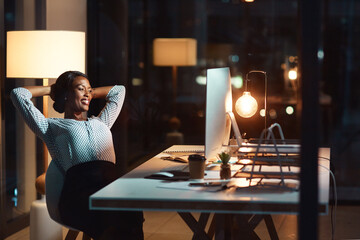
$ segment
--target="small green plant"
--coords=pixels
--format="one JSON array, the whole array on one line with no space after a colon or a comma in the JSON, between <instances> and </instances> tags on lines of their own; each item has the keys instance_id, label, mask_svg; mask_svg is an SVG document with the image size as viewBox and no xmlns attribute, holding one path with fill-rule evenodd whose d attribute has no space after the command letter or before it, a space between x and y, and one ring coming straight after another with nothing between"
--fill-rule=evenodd
<instances>
[{"instance_id":1,"label":"small green plant","mask_svg":"<svg viewBox=\"0 0 360 240\"><path fill-rule=\"evenodd\" d=\"M223 165L227 165L230 159L230 155L226 152L220 152L222 153L218 154L218 156L221 161Z\"/></svg>"}]
</instances>

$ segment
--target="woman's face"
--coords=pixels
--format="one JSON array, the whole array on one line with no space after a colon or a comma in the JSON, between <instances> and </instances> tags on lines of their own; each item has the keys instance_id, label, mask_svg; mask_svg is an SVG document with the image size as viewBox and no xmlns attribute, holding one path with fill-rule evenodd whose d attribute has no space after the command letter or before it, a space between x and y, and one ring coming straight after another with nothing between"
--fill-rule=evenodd
<instances>
[{"instance_id":1,"label":"woman's face","mask_svg":"<svg viewBox=\"0 0 360 240\"><path fill-rule=\"evenodd\" d=\"M84 112L89 110L89 106L90 102L92 99L92 88L89 82L85 77L79 76L77 77L76 77L72 83L72 90L71 90L67 99L67 103L70 110L76 113Z\"/></svg>"}]
</instances>

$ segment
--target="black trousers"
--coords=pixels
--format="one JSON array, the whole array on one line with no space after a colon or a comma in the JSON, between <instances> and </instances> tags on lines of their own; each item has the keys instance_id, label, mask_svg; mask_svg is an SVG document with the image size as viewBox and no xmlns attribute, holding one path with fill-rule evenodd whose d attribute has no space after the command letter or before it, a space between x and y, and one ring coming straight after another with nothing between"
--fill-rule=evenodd
<instances>
[{"instance_id":1,"label":"black trousers","mask_svg":"<svg viewBox=\"0 0 360 240\"><path fill-rule=\"evenodd\" d=\"M59 210L61 218L64 224L82 231L94 239L135 240L141 240L144 238L142 229L144 220L142 212L130 211L111 211L89 210L89 196L118 178L119 176L116 171L114 163L106 161L100 161L96 160L71 167L66 173L65 180L59 203Z\"/></svg>"}]
</instances>

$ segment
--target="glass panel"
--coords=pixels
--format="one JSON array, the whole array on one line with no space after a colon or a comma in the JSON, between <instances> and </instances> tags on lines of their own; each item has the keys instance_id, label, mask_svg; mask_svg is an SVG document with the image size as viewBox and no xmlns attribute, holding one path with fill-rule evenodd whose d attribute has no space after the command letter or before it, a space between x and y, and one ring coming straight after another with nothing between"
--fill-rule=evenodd
<instances>
[{"instance_id":1,"label":"glass panel","mask_svg":"<svg viewBox=\"0 0 360 240\"><path fill-rule=\"evenodd\" d=\"M298 69L298 9L297 0L256 0L252 3L236 0L128 0L128 33L123 28L118 31L116 37L128 34L128 77L126 85L127 89L127 139L121 138L121 145L126 147L126 156L130 167L137 165L173 143L168 136L175 136L175 143L194 144L204 144L206 91L204 80L207 68L230 66L233 84L233 103L242 95L245 88L245 76L252 70L266 71L267 81L267 107L268 111L267 126L276 122L281 123L286 139L300 139L300 121ZM359 153L359 83L357 79L359 68L359 14L360 2L352 0L346 1L326 0L323 3L323 22L322 44L317 55L322 64L322 78L320 82L320 127L319 138L321 146L330 146L332 163L338 186L338 196L341 201L360 201L360 193L357 178L360 167L357 157ZM22 134L17 121L17 117L9 97L10 90L18 84L14 81L6 79L3 99L6 146L6 206L5 219L9 222L28 213L28 208L18 208L19 198L23 193L18 190L20 166L18 158L22 154L27 154L17 141ZM153 61L153 42L154 38L193 38L197 40L197 66L179 66L176 73L177 77L175 105L177 118L181 122L170 121L174 114L172 74L174 69L170 66L154 66ZM258 138L264 126L264 119L259 111L264 107L265 75L261 73L253 73L248 86L254 97L258 99L259 108L254 116L248 119L240 117L235 111L235 117L242 133L247 138ZM89 40L101 38L90 34L112 22L111 29L119 28L118 9L110 6L117 1L107 2L95 1L88 1L89 5L96 3L107 8L96 9L96 14L101 15L103 21L89 27ZM5 12L6 30L15 30L16 9L14 1L5 1ZM113 38L111 44L98 46L107 50L115 48L117 38ZM285 234L297 234L296 224L291 224ZM96 58L87 60L96 63L99 68L104 65L104 59ZM296 222L296 216L291 216L292 222ZM97 50L89 49L90 54ZM126 43L121 42L122 49Z\"/></svg>"},{"instance_id":2,"label":"glass panel","mask_svg":"<svg viewBox=\"0 0 360 240\"><path fill-rule=\"evenodd\" d=\"M20 230L24 227L29 224L29 215L31 203L36 199L35 180L37 171L36 156L37 142L35 136L22 119L15 109L10 98L10 93L13 88L27 84L29 85L34 84L33 80L25 82L21 79L5 78L3 84L2 111L5 122L3 131L5 141L4 146L5 152L4 156L5 176L5 191L3 205L4 212L1 215L2 221L5 225L2 231L6 236ZM13 31L19 27L24 17L19 9L22 5L22 1L5 1L4 5L5 27L5 39L7 31Z\"/></svg>"},{"instance_id":3,"label":"glass panel","mask_svg":"<svg viewBox=\"0 0 360 240\"><path fill-rule=\"evenodd\" d=\"M260 70L267 73L267 104L269 115L267 119L267 125L277 122L282 125L286 138L299 138L299 131L294 131L294 126L299 126L297 105L298 101L297 52L297 1L257 1L253 3L247 3L240 1L210 1L129 1L129 60L129 80L128 85L129 91L128 98L131 103L130 139L129 146L135 149L150 148L159 144L168 145L166 136L173 131L168 123L173 114L173 103L172 96L174 88L172 81L172 66L155 66L152 60L153 54L152 44L154 39L159 37L168 38L195 38L197 42L197 66L177 67L176 102L177 115L181 123L179 130L182 134L186 144L204 144L206 87L205 85L206 69L229 66L232 77L233 99L234 105L245 89L245 78L247 73L252 70ZM235 114L241 133L246 134L246 138L258 138L264 126L264 120L259 111L264 108L265 82L265 76L260 73L253 73L248 87L258 100L259 109L253 117L249 119L243 118ZM137 136L141 136L140 142Z\"/></svg>"},{"instance_id":4,"label":"glass panel","mask_svg":"<svg viewBox=\"0 0 360 240\"><path fill-rule=\"evenodd\" d=\"M229 67L232 78L233 105L244 92L246 74L253 70L266 71L266 77L262 72L250 73L251 82L247 85L252 95L257 99L259 107L254 116L250 118L242 118L233 110L241 132L247 138L258 138L265 125L264 118L259 111L264 108L265 83L267 79L267 126L273 123L279 123L282 127L285 137L291 139L300 139L299 91L298 72L298 36L297 1L265 1L257 0L253 3L246 3L242 1L209 0L199 1L184 0L180 1L168 1L151 0L147 1L129 1L129 73L127 99L131 104L129 110L129 152L137 152L134 161L139 160L139 155L149 152L156 153L174 143L174 138L168 138L174 131L175 126L169 123L174 115L173 109L176 108L176 115L182 125L176 129L178 143L191 144L205 144L206 69L212 68ZM177 66L177 85L172 84L173 67L169 66L156 66L153 61L154 50L152 41L156 38L193 38L197 40L197 66ZM281 215L273 215L275 223L285 221L287 231L281 231L280 239L297 235L297 216ZM261 238L269 237L263 221L256 230ZM176 87L176 100L174 106L173 99L173 89Z\"/></svg>"}]
</instances>

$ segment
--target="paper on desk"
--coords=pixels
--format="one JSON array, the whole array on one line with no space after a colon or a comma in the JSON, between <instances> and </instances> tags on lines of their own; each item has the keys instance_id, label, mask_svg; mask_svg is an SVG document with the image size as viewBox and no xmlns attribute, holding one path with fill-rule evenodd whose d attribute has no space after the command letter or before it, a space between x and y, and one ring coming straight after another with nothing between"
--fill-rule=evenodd
<instances>
[{"instance_id":1,"label":"paper on desk","mask_svg":"<svg viewBox=\"0 0 360 240\"><path fill-rule=\"evenodd\" d=\"M261 172L280 172L280 167L278 166L270 166L262 165L261 168ZM300 171L300 167L296 167L292 166L290 168L287 166L283 166L282 169L282 171L286 173L287 172L299 173ZM244 172L251 172L252 170L252 165L247 165L241 170ZM254 168L254 172L258 172L260 169L260 165L255 165Z\"/></svg>"},{"instance_id":2,"label":"paper on desk","mask_svg":"<svg viewBox=\"0 0 360 240\"><path fill-rule=\"evenodd\" d=\"M179 181L175 182L169 182L161 183L156 187L165 188L182 190L201 191L217 191L221 189L221 186L217 187L211 186L213 187L199 187L189 186L190 181ZM206 167L206 169L209 169L205 171L204 181L203 179L202 182L219 182L223 183L223 185L227 184L230 180L221 180L220 177L220 165L218 164L211 164ZM231 168L232 175L236 173L242 166L240 165L232 165Z\"/></svg>"},{"instance_id":3,"label":"paper on desk","mask_svg":"<svg viewBox=\"0 0 360 240\"><path fill-rule=\"evenodd\" d=\"M282 181L278 179L262 179L260 182L260 179L253 179L250 183L250 181L244 178L235 178L230 181L227 185L229 188L234 188L238 191L247 191L261 193L259 192L274 193L296 191L299 189L300 183L298 180L288 179L287 178L284 182L280 182Z\"/></svg>"},{"instance_id":4,"label":"paper on desk","mask_svg":"<svg viewBox=\"0 0 360 240\"><path fill-rule=\"evenodd\" d=\"M198 191L204 191L213 192L218 191L222 189L222 186L214 186L208 187L210 186L205 187L199 186L189 186L189 183L194 182L196 181L179 181L177 182L171 182L161 183L158 185L156 186L159 188L163 188L179 190ZM222 185L226 185L229 181L230 180L218 180L216 182L220 182L224 184ZM205 180L201 182L206 182L206 180ZM212 181L210 182L214 182L215 181ZM197 183L199 182L198 180Z\"/></svg>"}]
</instances>

